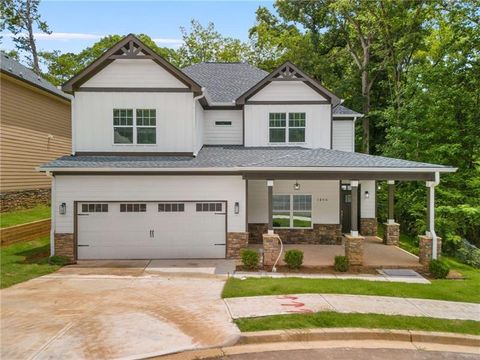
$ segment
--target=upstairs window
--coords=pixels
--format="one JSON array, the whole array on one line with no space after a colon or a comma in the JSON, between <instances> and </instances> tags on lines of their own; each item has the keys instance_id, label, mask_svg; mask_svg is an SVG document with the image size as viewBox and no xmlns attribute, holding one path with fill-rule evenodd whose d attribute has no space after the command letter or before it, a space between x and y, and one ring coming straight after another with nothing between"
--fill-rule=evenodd
<instances>
[{"instance_id":1,"label":"upstairs window","mask_svg":"<svg viewBox=\"0 0 480 360\"><path fill-rule=\"evenodd\" d=\"M302 112L288 113L288 123L287 120L287 113L269 113L269 142L273 144L292 143L305 143L306 114Z\"/></svg>"},{"instance_id":2,"label":"upstairs window","mask_svg":"<svg viewBox=\"0 0 480 360\"><path fill-rule=\"evenodd\" d=\"M156 109L137 109L136 112L137 138L137 144L156 144Z\"/></svg>"},{"instance_id":3,"label":"upstairs window","mask_svg":"<svg viewBox=\"0 0 480 360\"><path fill-rule=\"evenodd\" d=\"M288 142L301 143L305 142L305 136L306 114L304 113L289 113L288 136Z\"/></svg>"},{"instance_id":4,"label":"upstairs window","mask_svg":"<svg viewBox=\"0 0 480 360\"><path fill-rule=\"evenodd\" d=\"M133 144L133 109L114 109L113 112L114 138L114 144Z\"/></svg>"},{"instance_id":5,"label":"upstairs window","mask_svg":"<svg viewBox=\"0 0 480 360\"><path fill-rule=\"evenodd\" d=\"M114 138L114 144L156 144L156 109L136 109L135 113L133 109L113 109L113 116ZM134 117L134 112L135 114L135 120Z\"/></svg>"},{"instance_id":6,"label":"upstairs window","mask_svg":"<svg viewBox=\"0 0 480 360\"><path fill-rule=\"evenodd\" d=\"M286 143L286 113L269 113L269 139L270 143Z\"/></svg>"}]
</instances>

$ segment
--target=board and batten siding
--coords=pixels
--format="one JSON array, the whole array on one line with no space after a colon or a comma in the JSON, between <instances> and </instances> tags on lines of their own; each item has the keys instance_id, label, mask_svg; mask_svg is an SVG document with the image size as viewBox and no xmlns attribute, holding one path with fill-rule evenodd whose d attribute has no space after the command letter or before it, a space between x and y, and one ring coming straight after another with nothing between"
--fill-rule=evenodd
<instances>
[{"instance_id":1,"label":"board and batten siding","mask_svg":"<svg viewBox=\"0 0 480 360\"><path fill-rule=\"evenodd\" d=\"M241 110L204 110L204 143L207 145L241 145L243 142L243 135L242 112ZM230 121L232 125L216 125L214 124L219 121Z\"/></svg>"},{"instance_id":2,"label":"board and batten siding","mask_svg":"<svg viewBox=\"0 0 480 360\"><path fill-rule=\"evenodd\" d=\"M272 82L265 87L260 91L247 100L249 101L317 101L326 100L323 96L301 81L280 81L276 82Z\"/></svg>"},{"instance_id":3,"label":"board and batten siding","mask_svg":"<svg viewBox=\"0 0 480 360\"><path fill-rule=\"evenodd\" d=\"M369 180L367 181L360 181L359 184L361 185L360 204L360 218L376 218L376 182L373 180ZM370 194L368 200L365 196L366 190Z\"/></svg>"},{"instance_id":4,"label":"board and batten siding","mask_svg":"<svg viewBox=\"0 0 480 360\"><path fill-rule=\"evenodd\" d=\"M186 201L190 200L207 201L227 201L227 231L232 232L246 232L245 215L245 193L246 189L245 182L241 176L173 176L137 175L133 176L123 175L116 176L100 175L83 176L57 175L55 179L55 203L53 207L56 211L55 218L55 232L60 233L73 233L74 227L74 201L100 201L104 202L113 201ZM59 215L59 207L62 202L66 203L66 215ZM239 214L234 213L234 202L239 202Z\"/></svg>"},{"instance_id":5,"label":"board and batten siding","mask_svg":"<svg viewBox=\"0 0 480 360\"><path fill-rule=\"evenodd\" d=\"M339 224L339 181L334 180L330 181L316 180L299 180L300 190L294 190L295 180L274 180L273 194L292 195L299 195L303 194L308 195L312 195L312 216L314 224ZM248 223L268 223L268 192L266 180L248 180Z\"/></svg>"},{"instance_id":6,"label":"board and batten siding","mask_svg":"<svg viewBox=\"0 0 480 360\"><path fill-rule=\"evenodd\" d=\"M75 152L193 152L193 110L194 112L192 93L138 92L76 92L73 103L75 148ZM156 109L156 144L143 145L127 144L114 144L113 117L113 109Z\"/></svg>"},{"instance_id":7,"label":"board and batten siding","mask_svg":"<svg viewBox=\"0 0 480 360\"><path fill-rule=\"evenodd\" d=\"M135 59L131 60L125 59L119 59L114 61L80 86L82 87L138 87L167 88L187 88L187 86L159 65L152 60L146 59Z\"/></svg>"},{"instance_id":8,"label":"board and batten siding","mask_svg":"<svg viewBox=\"0 0 480 360\"><path fill-rule=\"evenodd\" d=\"M331 104L310 105L251 105L245 104L245 146L281 146L289 144L273 143L269 143L269 113L280 112L306 112L306 126L305 143L290 145L297 145L309 148L330 148L331 130Z\"/></svg>"},{"instance_id":9,"label":"board and batten siding","mask_svg":"<svg viewBox=\"0 0 480 360\"><path fill-rule=\"evenodd\" d=\"M352 152L355 150L355 135L354 120L335 120L334 118L333 123L332 144L332 149L337 150Z\"/></svg>"},{"instance_id":10,"label":"board and batten siding","mask_svg":"<svg viewBox=\"0 0 480 360\"><path fill-rule=\"evenodd\" d=\"M36 171L37 167L63 155L71 154L71 136L70 105L68 101L52 95L25 83L2 74L0 84L1 109L0 124L0 151L1 155L0 162L0 184L1 192L29 190L47 188L51 187L51 180L46 174Z\"/></svg>"}]
</instances>

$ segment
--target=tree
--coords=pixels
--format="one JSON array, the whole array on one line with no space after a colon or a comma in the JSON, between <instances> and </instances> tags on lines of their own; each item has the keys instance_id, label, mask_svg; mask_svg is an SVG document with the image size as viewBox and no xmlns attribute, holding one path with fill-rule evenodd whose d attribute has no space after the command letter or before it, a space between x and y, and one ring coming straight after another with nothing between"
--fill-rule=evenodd
<instances>
[{"instance_id":1,"label":"tree","mask_svg":"<svg viewBox=\"0 0 480 360\"><path fill-rule=\"evenodd\" d=\"M13 40L16 46L17 50L29 53L28 59L33 70L40 75L39 59L34 32L37 29L44 33L50 34L51 32L46 22L41 20L41 17L38 11L40 0L2 0L2 4L1 9L5 19L5 27L14 35Z\"/></svg>"}]
</instances>

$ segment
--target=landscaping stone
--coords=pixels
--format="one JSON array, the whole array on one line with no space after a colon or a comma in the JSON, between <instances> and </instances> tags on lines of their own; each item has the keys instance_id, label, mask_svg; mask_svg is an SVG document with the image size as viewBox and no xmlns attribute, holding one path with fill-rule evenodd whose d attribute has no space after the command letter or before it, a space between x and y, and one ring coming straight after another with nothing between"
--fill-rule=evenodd
<instances>
[{"instance_id":1,"label":"landscaping stone","mask_svg":"<svg viewBox=\"0 0 480 360\"><path fill-rule=\"evenodd\" d=\"M352 236L347 234L344 235L345 243L345 256L348 258L350 265L362 265L363 263L364 244L365 238L362 236Z\"/></svg>"},{"instance_id":2,"label":"landscaping stone","mask_svg":"<svg viewBox=\"0 0 480 360\"><path fill-rule=\"evenodd\" d=\"M385 245L390 245L399 246L400 226L398 223L384 223L384 230L383 241Z\"/></svg>"},{"instance_id":3,"label":"landscaping stone","mask_svg":"<svg viewBox=\"0 0 480 360\"><path fill-rule=\"evenodd\" d=\"M29 209L41 204L46 205L50 205L51 197L51 193L50 189L38 189L34 190L31 190L1 193L0 196L0 213L12 211L20 209Z\"/></svg>"},{"instance_id":4,"label":"landscaping stone","mask_svg":"<svg viewBox=\"0 0 480 360\"><path fill-rule=\"evenodd\" d=\"M263 246L264 252L263 265L269 267L274 265L277 258L278 258L280 251L280 238L278 234L263 234Z\"/></svg>"},{"instance_id":5,"label":"landscaping stone","mask_svg":"<svg viewBox=\"0 0 480 360\"><path fill-rule=\"evenodd\" d=\"M249 239L249 232L229 232L227 234L226 257L230 259L239 259L240 257L241 250L247 248Z\"/></svg>"},{"instance_id":6,"label":"landscaping stone","mask_svg":"<svg viewBox=\"0 0 480 360\"><path fill-rule=\"evenodd\" d=\"M419 235L419 262L424 266L428 267L432 259L432 238L426 235ZM441 254L441 250L442 240L440 237L437 237L437 258L440 258Z\"/></svg>"},{"instance_id":7,"label":"landscaping stone","mask_svg":"<svg viewBox=\"0 0 480 360\"><path fill-rule=\"evenodd\" d=\"M74 234L70 233L55 233L55 255L68 257L72 262L76 261L75 247L74 240Z\"/></svg>"},{"instance_id":8,"label":"landscaping stone","mask_svg":"<svg viewBox=\"0 0 480 360\"><path fill-rule=\"evenodd\" d=\"M377 228L378 224L376 218L361 218L360 221L360 234L363 236L377 236Z\"/></svg>"}]
</instances>

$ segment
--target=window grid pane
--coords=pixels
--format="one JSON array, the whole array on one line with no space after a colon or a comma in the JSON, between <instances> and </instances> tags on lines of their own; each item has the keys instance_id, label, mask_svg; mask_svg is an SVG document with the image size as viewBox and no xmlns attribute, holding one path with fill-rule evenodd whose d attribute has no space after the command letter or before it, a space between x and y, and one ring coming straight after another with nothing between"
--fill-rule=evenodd
<instances>
[{"instance_id":1,"label":"window grid pane","mask_svg":"<svg viewBox=\"0 0 480 360\"><path fill-rule=\"evenodd\" d=\"M136 112L136 125L139 126L156 126L156 109L137 109Z\"/></svg>"},{"instance_id":2,"label":"window grid pane","mask_svg":"<svg viewBox=\"0 0 480 360\"><path fill-rule=\"evenodd\" d=\"M113 122L115 126L133 126L133 109L114 109L113 112Z\"/></svg>"}]
</instances>

